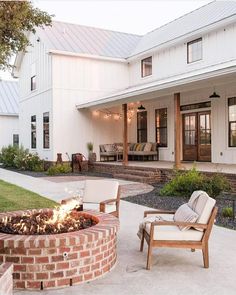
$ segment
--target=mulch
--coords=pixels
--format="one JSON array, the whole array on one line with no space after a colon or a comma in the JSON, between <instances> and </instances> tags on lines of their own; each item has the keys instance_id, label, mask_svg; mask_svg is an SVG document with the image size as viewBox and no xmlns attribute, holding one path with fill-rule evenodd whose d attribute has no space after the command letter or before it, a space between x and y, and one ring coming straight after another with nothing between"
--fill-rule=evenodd
<instances>
[{"instance_id":1,"label":"mulch","mask_svg":"<svg viewBox=\"0 0 236 295\"><path fill-rule=\"evenodd\" d=\"M181 205L188 202L189 197L185 198L186 197L168 196L160 196L160 190L162 187L162 185L154 185L154 189L151 192L134 196L130 196L122 199L126 201L152 208L166 210L175 210ZM223 194L216 198L216 205L218 208L218 212L216 220L217 225L236 230L236 218L224 217L222 213L223 208L228 207L233 207L233 202L235 202L235 208L236 206L236 195L232 194L231 195L227 194Z\"/></svg>"}]
</instances>

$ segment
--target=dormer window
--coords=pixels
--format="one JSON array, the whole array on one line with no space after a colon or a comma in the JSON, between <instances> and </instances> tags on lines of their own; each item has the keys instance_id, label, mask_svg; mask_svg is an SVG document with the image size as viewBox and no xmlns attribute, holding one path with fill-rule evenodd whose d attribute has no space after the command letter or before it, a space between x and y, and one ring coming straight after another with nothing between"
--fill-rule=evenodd
<instances>
[{"instance_id":1,"label":"dormer window","mask_svg":"<svg viewBox=\"0 0 236 295\"><path fill-rule=\"evenodd\" d=\"M142 60L141 61L141 76L144 77L152 75L152 57L147 57L149 58L146 58Z\"/></svg>"},{"instance_id":2,"label":"dormer window","mask_svg":"<svg viewBox=\"0 0 236 295\"><path fill-rule=\"evenodd\" d=\"M202 58L202 38L198 38L200 39L197 39L187 43L187 62L190 63L201 60Z\"/></svg>"}]
</instances>

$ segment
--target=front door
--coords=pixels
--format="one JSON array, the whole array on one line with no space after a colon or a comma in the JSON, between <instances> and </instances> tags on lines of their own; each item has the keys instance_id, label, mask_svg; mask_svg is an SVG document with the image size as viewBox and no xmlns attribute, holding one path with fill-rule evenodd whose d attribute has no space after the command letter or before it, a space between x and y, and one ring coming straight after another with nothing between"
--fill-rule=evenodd
<instances>
[{"instance_id":1,"label":"front door","mask_svg":"<svg viewBox=\"0 0 236 295\"><path fill-rule=\"evenodd\" d=\"M197 112L183 115L183 161L211 161L211 115L209 110L205 112Z\"/></svg>"}]
</instances>

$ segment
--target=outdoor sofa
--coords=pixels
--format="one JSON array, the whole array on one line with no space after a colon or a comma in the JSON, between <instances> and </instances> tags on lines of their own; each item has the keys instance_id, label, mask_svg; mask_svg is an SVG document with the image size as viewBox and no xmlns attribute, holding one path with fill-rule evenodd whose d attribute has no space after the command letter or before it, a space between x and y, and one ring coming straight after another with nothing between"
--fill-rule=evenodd
<instances>
[{"instance_id":1,"label":"outdoor sofa","mask_svg":"<svg viewBox=\"0 0 236 295\"><path fill-rule=\"evenodd\" d=\"M128 143L128 159L131 160L140 160L145 161L152 160L150 161L159 160L157 143L152 143L149 142L145 143ZM121 143L118 143L114 144L103 144L99 146L100 150L100 161L115 161L122 160L123 152L123 144Z\"/></svg>"}]
</instances>

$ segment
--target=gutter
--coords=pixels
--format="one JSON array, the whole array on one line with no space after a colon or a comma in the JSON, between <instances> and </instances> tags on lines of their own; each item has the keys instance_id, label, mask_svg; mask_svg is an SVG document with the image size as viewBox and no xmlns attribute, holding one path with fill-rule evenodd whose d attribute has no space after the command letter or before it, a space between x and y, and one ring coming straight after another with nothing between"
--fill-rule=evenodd
<instances>
[{"instance_id":1,"label":"gutter","mask_svg":"<svg viewBox=\"0 0 236 295\"><path fill-rule=\"evenodd\" d=\"M122 58L107 57L105 56L96 55L80 53L71 52L67 51L55 50L49 50L48 52L49 54L58 55L70 56L74 57L78 57L90 59L102 60L122 63L128 63L126 59Z\"/></svg>"}]
</instances>

